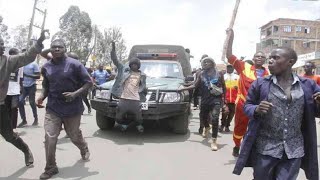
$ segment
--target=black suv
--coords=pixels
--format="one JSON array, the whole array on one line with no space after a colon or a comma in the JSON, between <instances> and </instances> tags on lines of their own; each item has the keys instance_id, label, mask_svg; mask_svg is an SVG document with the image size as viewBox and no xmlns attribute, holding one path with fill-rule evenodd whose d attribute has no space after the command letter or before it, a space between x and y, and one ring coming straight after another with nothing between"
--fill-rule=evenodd
<instances>
[{"instance_id":1,"label":"black suv","mask_svg":"<svg viewBox=\"0 0 320 180\"><path fill-rule=\"evenodd\" d=\"M192 76L185 78L184 74L191 74L189 59L182 46L158 45L141 45L132 47L129 58L133 56L133 55L141 59L141 65L140 70L147 75L146 83L148 90L146 101L142 103L142 112L143 120L146 121L153 120L166 125L175 133L184 134L188 133L189 118L190 110L189 91L179 91L179 87L187 80L193 80ZM111 95L111 89L114 81L109 81L99 87L96 92L96 99L91 100L92 108L96 110L96 118L97 124L100 129L110 129L114 127L118 99ZM181 64L189 64L187 67L182 68ZM170 51L170 49L174 49L176 51ZM179 62L184 61L184 63Z\"/></svg>"}]
</instances>

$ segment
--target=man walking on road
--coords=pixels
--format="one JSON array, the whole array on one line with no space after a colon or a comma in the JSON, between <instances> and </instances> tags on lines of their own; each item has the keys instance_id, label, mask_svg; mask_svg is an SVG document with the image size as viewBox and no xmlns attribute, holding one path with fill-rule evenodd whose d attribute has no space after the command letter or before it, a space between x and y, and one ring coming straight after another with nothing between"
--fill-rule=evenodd
<instances>
[{"instance_id":1,"label":"man walking on road","mask_svg":"<svg viewBox=\"0 0 320 180\"><path fill-rule=\"evenodd\" d=\"M272 51L269 60L269 69L272 75L264 78L261 78L253 82L249 90L246 102L244 108L245 113L250 119L248 129L242 145L240 155L235 166L234 173L239 175L244 166L252 166L254 179L263 180L277 179L282 180L293 180L297 179L300 167L305 170L306 178L312 180L319 180L319 175L317 149L317 136L315 119L315 115L319 113L317 108L316 103L320 104L320 89L314 81L303 77L299 77L292 72L292 66L297 62L297 54L293 49L285 47L281 47Z\"/></svg>"},{"instance_id":2,"label":"man walking on road","mask_svg":"<svg viewBox=\"0 0 320 180\"><path fill-rule=\"evenodd\" d=\"M8 143L9 142L19 149L24 153L26 166L32 165L34 161L33 156L28 146L17 134L13 132L11 120L10 121L8 108L5 103L5 100L7 93L9 82L11 72L14 72L21 67L33 61L36 57L38 53L40 53L43 47L42 43L45 38L45 31L42 31L40 38L37 41L35 45L30 48L27 52L16 55L8 56L8 57L3 54L5 49L3 40L0 36L0 133Z\"/></svg>"},{"instance_id":3,"label":"man walking on road","mask_svg":"<svg viewBox=\"0 0 320 180\"><path fill-rule=\"evenodd\" d=\"M225 75L224 73L224 78L226 86L226 98L227 106L229 111L226 111L224 108L222 112L221 125L219 129L219 132L223 132L225 129L225 132L230 132L230 128L229 130L230 125L235 113L235 102L237 97L238 87L238 81L239 77L238 75L234 73L234 69L232 65L227 65L227 71Z\"/></svg>"},{"instance_id":4,"label":"man walking on road","mask_svg":"<svg viewBox=\"0 0 320 180\"><path fill-rule=\"evenodd\" d=\"M228 58L228 62L234 67L237 72L239 76L238 91L238 95L237 99L235 103L236 104L235 113L235 125L234 129L233 138L235 145L233 149L233 156L238 157L239 153L241 141L247 129L248 121L248 117L244 113L243 108L244 104L247 94L249 88L252 82L257 79L268 75L270 73L262 66L264 65L266 58L263 52L258 52L253 56L254 65L245 62L238 59L232 53L232 48L234 36L234 33L232 29L227 30L230 34L229 40L227 48L226 57Z\"/></svg>"},{"instance_id":5,"label":"man walking on road","mask_svg":"<svg viewBox=\"0 0 320 180\"><path fill-rule=\"evenodd\" d=\"M219 122L219 118L220 110L223 104L225 105L225 84L223 76L219 73L215 66L215 63L213 59L209 57L204 57L206 58L202 59L203 71L201 71L198 78L197 78L195 83L188 87L182 88L181 90L199 89L199 95L201 95L200 116L200 124L204 126L203 138L207 138L211 128L210 125L210 120L212 123L212 137L211 150L216 151L218 150L217 139ZM228 112L227 107L223 107L227 110Z\"/></svg>"},{"instance_id":6,"label":"man walking on road","mask_svg":"<svg viewBox=\"0 0 320 180\"><path fill-rule=\"evenodd\" d=\"M78 61L72 58L67 57L65 53L66 47L62 39L56 39L51 44L51 53L53 58L43 65L41 72L43 79L43 88L42 93L37 100L37 105L40 107L47 96L48 98L44 123L45 135L45 143L46 165L44 173L41 174L40 179L48 179L59 172L56 163L55 157L57 140L60 133L62 122L64 125L65 131L73 143L80 149L80 153L83 160L88 160L90 155L88 146L83 137L80 128L81 115L84 110L81 95L87 91L92 85L90 77L84 66Z\"/></svg>"},{"instance_id":7,"label":"man walking on road","mask_svg":"<svg viewBox=\"0 0 320 180\"><path fill-rule=\"evenodd\" d=\"M28 95L29 98L29 102L33 113L34 121L32 125L34 126L38 125L38 120L37 109L35 101L35 97L37 89L36 84L36 80L41 78L40 77L40 72L38 64L35 62L33 62L29 64L25 66L24 66L23 70L24 74L23 83L23 89L19 99L19 110L22 121L18 126L18 128L20 128L27 124L25 109L25 100Z\"/></svg>"}]
</instances>

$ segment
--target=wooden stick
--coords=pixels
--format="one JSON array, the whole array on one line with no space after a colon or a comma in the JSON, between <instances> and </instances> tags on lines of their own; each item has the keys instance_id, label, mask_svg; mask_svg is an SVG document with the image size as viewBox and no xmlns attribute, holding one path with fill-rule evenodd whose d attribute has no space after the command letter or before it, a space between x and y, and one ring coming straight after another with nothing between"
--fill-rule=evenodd
<instances>
[{"instance_id":1,"label":"wooden stick","mask_svg":"<svg viewBox=\"0 0 320 180\"><path fill-rule=\"evenodd\" d=\"M229 26L229 28L233 28L235 21L238 9L240 2L240 0L236 0L236 3L234 8L233 13ZM229 39L229 35L227 35L227 36L224 43L223 48L222 56L221 60L226 64L228 63L225 61L226 55L227 45L229 44L227 44Z\"/></svg>"}]
</instances>

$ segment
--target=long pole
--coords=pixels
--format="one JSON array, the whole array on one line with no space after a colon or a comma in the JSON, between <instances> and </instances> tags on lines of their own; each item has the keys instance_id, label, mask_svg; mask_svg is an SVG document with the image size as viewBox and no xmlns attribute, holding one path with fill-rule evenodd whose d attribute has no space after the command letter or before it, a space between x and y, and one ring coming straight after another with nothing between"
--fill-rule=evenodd
<instances>
[{"instance_id":1,"label":"long pole","mask_svg":"<svg viewBox=\"0 0 320 180\"><path fill-rule=\"evenodd\" d=\"M238 9L240 2L240 0L236 0L236 3L234 8L233 13L229 26L229 28L233 28L235 21ZM226 55L227 46L228 44L227 45L229 38L229 36L227 36L224 43L223 48L222 56L221 60L226 64L228 63L225 61Z\"/></svg>"},{"instance_id":2,"label":"long pole","mask_svg":"<svg viewBox=\"0 0 320 180\"><path fill-rule=\"evenodd\" d=\"M27 47L31 46L30 45L30 41L31 39L33 26L35 13L37 2L39 0L35 0L34 3L32 14L32 15L29 27L28 38L28 42Z\"/></svg>"}]
</instances>

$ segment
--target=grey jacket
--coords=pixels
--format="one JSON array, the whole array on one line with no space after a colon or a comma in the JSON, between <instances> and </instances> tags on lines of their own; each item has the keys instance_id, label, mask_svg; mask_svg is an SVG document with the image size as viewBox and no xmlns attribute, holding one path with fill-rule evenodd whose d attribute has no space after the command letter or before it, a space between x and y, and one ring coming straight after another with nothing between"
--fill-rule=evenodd
<instances>
[{"instance_id":1,"label":"grey jacket","mask_svg":"<svg viewBox=\"0 0 320 180\"><path fill-rule=\"evenodd\" d=\"M43 47L39 47L41 46L37 45L32 46L27 52L16 55L7 56L3 55L0 56L0 105L3 105L6 97L9 83L9 77L11 73L11 72L15 72L17 69L30 63L34 61L36 57L41 51Z\"/></svg>"},{"instance_id":2,"label":"grey jacket","mask_svg":"<svg viewBox=\"0 0 320 180\"><path fill-rule=\"evenodd\" d=\"M131 69L125 67L122 63L119 62L115 53L116 52L111 52L111 58L114 64L117 68L117 72L118 72L116 77L115 82L112 88L111 93L115 96L119 98L121 97L124 87L124 83L130 76ZM147 88L146 87L146 74L140 71L141 73L139 88L139 93L141 103L146 101Z\"/></svg>"}]
</instances>

